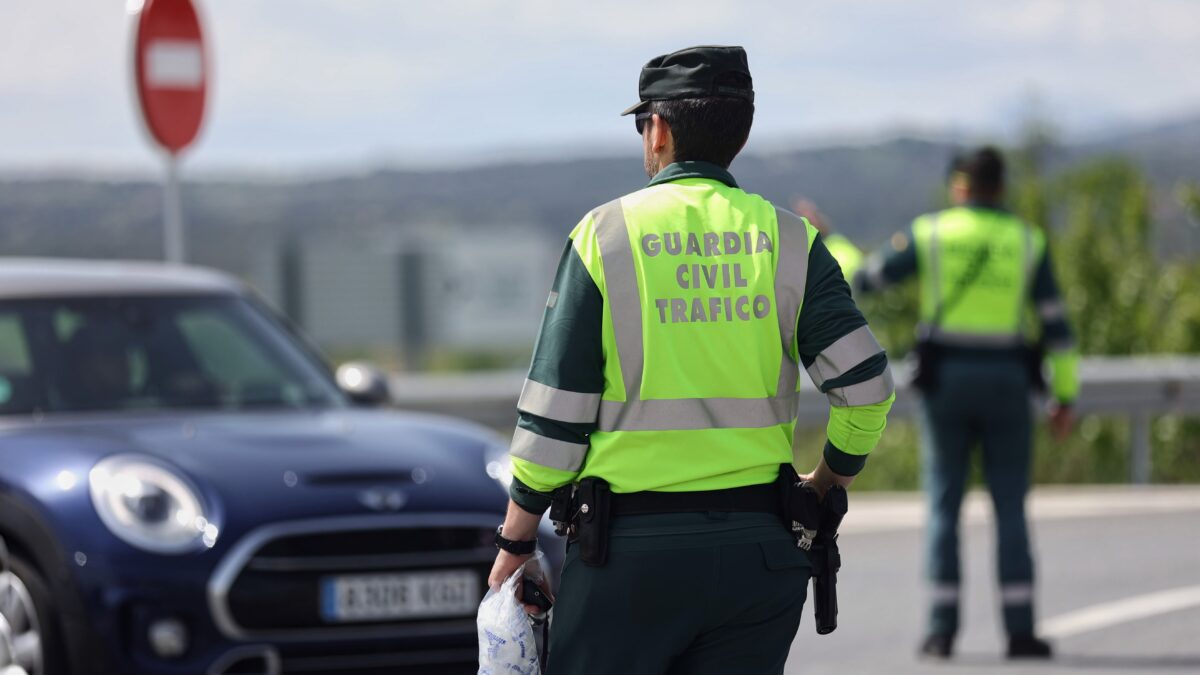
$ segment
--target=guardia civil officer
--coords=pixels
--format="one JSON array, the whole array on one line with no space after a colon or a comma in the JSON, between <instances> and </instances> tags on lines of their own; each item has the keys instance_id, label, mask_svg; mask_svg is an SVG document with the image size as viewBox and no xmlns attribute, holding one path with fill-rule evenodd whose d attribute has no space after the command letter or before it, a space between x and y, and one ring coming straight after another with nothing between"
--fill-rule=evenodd
<instances>
[{"instance_id":1,"label":"guardia civil officer","mask_svg":"<svg viewBox=\"0 0 1200 675\"><path fill-rule=\"evenodd\" d=\"M559 487L579 484L573 514L578 539L569 545L555 611L548 670L551 674L781 673L800 618L811 563L782 523L774 481L791 459L801 363L833 403L823 457L809 478L822 490L851 483L879 438L895 394L885 356L852 300L847 284L811 224L740 188L728 167L748 139L754 111L754 94L745 52L739 47L692 47L652 59L640 72L640 102L628 109L642 141L648 186L588 212L570 234L547 304L529 375L519 401L519 420L511 448L514 477L508 514L497 540L500 549L489 582L495 587L525 560L538 522Z\"/></svg>"},{"instance_id":2,"label":"guardia civil officer","mask_svg":"<svg viewBox=\"0 0 1200 675\"><path fill-rule=\"evenodd\" d=\"M929 500L928 559L931 604L927 637L921 646L923 656L949 658L959 625L960 583L958 520L969 468L969 453L976 442L982 446L983 471L995 506L1000 590L1009 657L1050 657L1051 646L1034 635L1034 573L1024 508L1030 473L1032 434L1030 389L1046 386L1041 377L1043 354L1051 369L1051 423L1057 437L1066 436L1072 425L1071 404L1078 394L1078 357L1057 288L1043 231L1022 221L1003 207L1005 165L994 148L983 148L956 160L950 174L950 209L917 217L910 232L893 236L891 252L873 258L854 280L860 291L873 291L917 274L920 287L919 369L918 388L923 390L923 475ZM1040 337L1036 342L1025 331L1025 316L1031 310L1039 317Z\"/></svg>"},{"instance_id":3,"label":"guardia civil officer","mask_svg":"<svg viewBox=\"0 0 1200 675\"><path fill-rule=\"evenodd\" d=\"M850 239L839 233L834 231L825 215L818 209L815 203L807 199L800 198L793 201L792 206L795 213L805 218L818 230L826 247L839 265L845 278L850 281L861 267L864 259L864 254Z\"/></svg>"}]
</instances>

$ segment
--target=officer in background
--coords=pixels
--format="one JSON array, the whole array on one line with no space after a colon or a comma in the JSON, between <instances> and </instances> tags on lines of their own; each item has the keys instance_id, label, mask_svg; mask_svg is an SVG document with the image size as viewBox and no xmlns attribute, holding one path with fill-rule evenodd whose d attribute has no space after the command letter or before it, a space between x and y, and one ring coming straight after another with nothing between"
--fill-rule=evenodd
<instances>
[{"instance_id":1,"label":"officer in background","mask_svg":"<svg viewBox=\"0 0 1200 675\"><path fill-rule=\"evenodd\" d=\"M910 233L892 237L892 250L885 257L873 256L854 280L858 291L874 291L916 274L920 283L919 380L923 395L923 465L931 517L928 534L928 573L932 587L928 634L920 653L937 658L949 658L959 624L960 571L958 525L960 508L968 476L969 454L976 441L982 445L984 475L993 499L997 524L1000 586L1009 657L1050 657L1051 646L1034 635L1034 578L1024 506L1029 484L1032 443L1030 390L1040 384L1043 352L1052 374L1050 422L1056 438L1063 439L1073 426L1071 405L1078 393L1078 357L1051 267L1045 234L1003 208L1005 166L999 152L985 147L955 161L950 177L951 208L916 218ZM1040 347L1032 347L1024 330L1026 312L1033 307L1041 323Z\"/></svg>"},{"instance_id":2,"label":"officer in background","mask_svg":"<svg viewBox=\"0 0 1200 675\"><path fill-rule=\"evenodd\" d=\"M850 281L861 267L864 259L862 251L849 239L843 235L834 231L825 216L812 201L802 198L794 199L792 205L794 212L809 221L820 233L826 247L838 263L846 279Z\"/></svg>"},{"instance_id":3,"label":"officer in background","mask_svg":"<svg viewBox=\"0 0 1200 675\"><path fill-rule=\"evenodd\" d=\"M554 615L548 673L560 674L781 673L800 620L811 563L782 522L775 482L782 465L790 465L801 363L832 401L824 456L808 477L821 492L852 481L881 435L894 395L887 359L852 300L847 283L811 224L740 188L727 169L748 138L754 111L752 81L742 47L692 47L652 59L641 71L638 103L627 110L642 140L648 186L590 211L570 234L551 290L529 375L520 397L518 424L511 447L514 477L508 513L497 540L500 550L488 582L495 588L527 559L538 523L557 488L579 482L579 491L601 478L612 491L608 509L577 507L576 515L590 526L611 516L604 564L581 559L584 536L569 545Z\"/></svg>"}]
</instances>

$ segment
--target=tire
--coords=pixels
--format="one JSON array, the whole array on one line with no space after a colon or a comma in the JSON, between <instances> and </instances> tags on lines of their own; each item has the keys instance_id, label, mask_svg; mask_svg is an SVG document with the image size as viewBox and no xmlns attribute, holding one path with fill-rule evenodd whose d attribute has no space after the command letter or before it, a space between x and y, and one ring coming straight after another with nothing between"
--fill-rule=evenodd
<instances>
[{"instance_id":1,"label":"tire","mask_svg":"<svg viewBox=\"0 0 1200 675\"><path fill-rule=\"evenodd\" d=\"M63 640L51 593L40 573L31 565L16 555L10 555L8 569L0 572L0 615L11 616L15 619L15 625L10 624L10 629L20 634L28 634L31 629L36 630L40 644L40 655L31 663L27 658L24 664L28 675L70 675L66 662L66 646ZM32 605L32 616L27 616L29 605ZM15 609L15 603L21 603L21 609Z\"/></svg>"}]
</instances>

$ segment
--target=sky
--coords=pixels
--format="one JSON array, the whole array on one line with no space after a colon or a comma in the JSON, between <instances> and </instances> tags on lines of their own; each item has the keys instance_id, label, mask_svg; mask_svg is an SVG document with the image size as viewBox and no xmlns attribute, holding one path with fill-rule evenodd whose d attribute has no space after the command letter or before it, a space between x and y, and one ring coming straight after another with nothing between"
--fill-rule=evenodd
<instances>
[{"instance_id":1,"label":"sky","mask_svg":"<svg viewBox=\"0 0 1200 675\"><path fill-rule=\"evenodd\" d=\"M1200 115L1200 3L1196 0L1009 0L706 1L446 0L197 0L212 54L212 80L204 129L185 157L186 171L339 172L379 166L455 166L526 157L559 157L640 152L631 121L617 114L637 99L637 71L652 56L695 44L740 44L746 47L757 93L752 152L873 137L904 131L1008 134L1031 108L1043 111L1069 136ZM132 35L138 0L0 0L0 170L7 174L64 171L151 171L162 162L142 128L132 87Z\"/></svg>"}]
</instances>

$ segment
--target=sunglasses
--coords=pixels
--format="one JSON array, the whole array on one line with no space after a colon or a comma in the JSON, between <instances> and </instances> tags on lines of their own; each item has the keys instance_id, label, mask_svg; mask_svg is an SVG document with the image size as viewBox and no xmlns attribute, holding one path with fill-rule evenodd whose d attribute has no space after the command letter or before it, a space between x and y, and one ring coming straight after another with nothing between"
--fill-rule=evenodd
<instances>
[{"instance_id":1,"label":"sunglasses","mask_svg":"<svg viewBox=\"0 0 1200 675\"><path fill-rule=\"evenodd\" d=\"M639 136L643 134L646 120L652 119L653 113L649 112L635 114L634 121L636 130Z\"/></svg>"}]
</instances>

